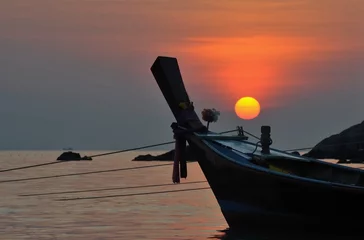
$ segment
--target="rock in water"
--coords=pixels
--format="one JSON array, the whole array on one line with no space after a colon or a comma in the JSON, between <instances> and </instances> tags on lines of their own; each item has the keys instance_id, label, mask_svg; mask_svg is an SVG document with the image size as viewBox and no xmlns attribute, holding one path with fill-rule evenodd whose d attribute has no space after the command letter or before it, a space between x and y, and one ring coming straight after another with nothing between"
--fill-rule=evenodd
<instances>
[{"instance_id":1,"label":"rock in water","mask_svg":"<svg viewBox=\"0 0 364 240\"><path fill-rule=\"evenodd\" d=\"M150 161L155 160L156 156L154 156L150 154L145 154L147 155L140 155L134 158L133 161Z\"/></svg>"},{"instance_id":2,"label":"rock in water","mask_svg":"<svg viewBox=\"0 0 364 240\"><path fill-rule=\"evenodd\" d=\"M57 159L57 160L64 161L81 160L92 160L92 158L90 157L80 157L82 156L78 153L72 152L73 151L69 151L67 152L63 152Z\"/></svg>"},{"instance_id":3,"label":"rock in water","mask_svg":"<svg viewBox=\"0 0 364 240\"><path fill-rule=\"evenodd\" d=\"M346 160L350 160L352 162L364 162L364 120L363 122L350 127L346 129L338 134L333 135L324 139L320 142L312 149L308 153L304 154L304 156L322 159L338 159L342 162L346 162Z\"/></svg>"}]
</instances>

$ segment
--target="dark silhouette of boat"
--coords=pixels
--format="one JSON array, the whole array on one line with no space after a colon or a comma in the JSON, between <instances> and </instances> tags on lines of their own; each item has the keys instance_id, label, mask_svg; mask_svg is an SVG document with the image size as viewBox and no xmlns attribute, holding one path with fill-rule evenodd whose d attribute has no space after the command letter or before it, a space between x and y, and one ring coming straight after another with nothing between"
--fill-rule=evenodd
<instances>
[{"instance_id":1,"label":"dark silhouette of boat","mask_svg":"<svg viewBox=\"0 0 364 240\"><path fill-rule=\"evenodd\" d=\"M198 162L215 196L223 214L228 224L231 229L256 229L260 231L270 230L287 231L298 230L323 232L328 231L359 232L364 228L360 218L364 216L364 171L286 152L271 148L270 126L262 126L261 143L251 142L240 136L224 136L208 131L207 127L202 123L196 113L185 88L176 58L159 56L152 65L151 70L167 102L177 121L172 126L176 141L175 158L173 181L179 183L179 177L186 178L187 172L183 152L187 141L197 157Z\"/></svg>"}]
</instances>

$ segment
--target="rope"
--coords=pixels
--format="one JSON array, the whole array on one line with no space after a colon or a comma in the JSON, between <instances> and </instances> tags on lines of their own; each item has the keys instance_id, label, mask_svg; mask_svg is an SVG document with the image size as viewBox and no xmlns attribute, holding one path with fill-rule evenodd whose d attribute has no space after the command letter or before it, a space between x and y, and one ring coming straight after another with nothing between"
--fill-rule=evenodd
<instances>
[{"instance_id":1,"label":"rope","mask_svg":"<svg viewBox=\"0 0 364 240\"><path fill-rule=\"evenodd\" d=\"M104 156L114 154L126 152L131 151L139 150L143 149L148 148L159 146L175 143L175 141L169 141L171 142L166 142L157 144L142 146L143 147L138 147L127 149L121 150L99 154L89 156L87 156L92 158L97 157ZM235 128L234 130L230 130L221 132L218 134L224 134L238 131Z\"/></svg>"},{"instance_id":2,"label":"rope","mask_svg":"<svg viewBox=\"0 0 364 240\"><path fill-rule=\"evenodd\" d=\"M326 144L320 145L324 147L333 146L349 145L355 144L364 143L364 141L358 141L356 142L348 142L344 143L332 144ZM284 150L287 151L293 151L308 150L315 148L313 147L307 147L305 148L300 148L294 149Z\"/></svg>"},{"instance_id":3,"label":"rope","mask_svg":"<svg viewBox=\"0 0 364 240\"><path fill-rule=\"evenodd\" d=\"M90 157L96 157L101 156L108 155L125 152L147 148L165 145L172 143L176 142L175 141L171 141L171 142L160 143L158 144L148 145L140 147L133 148L121 150L119 151L111 152L100 154L89 156ZM5 172L30 168L43 166L50 165L58 163L73 161L80 161L78 160L73 160L61 161L59 160L55 162L54 161L45 163L32 165L21 167L14 168L8 169L0 170L0 172ZM0 182L1 184L1 180Z\"/></svg>"},{"instance_id":4,"label":"rope","mask_svg":"<svg viewBox=\"0 0 364 240\"><path fill-rule=\"evenodd\" d=\"M256 151L258 147L259 143L261 143L261 141L258 141L255 146L255 148L253 152L250 154L254 154Z\"/></svg>"},{"instance_id":5,"label":"rope","mask_svg":"<svg viewBox=\"0 0 364 240\"><path fill-rule=\"evenodd\" d=\"M170 144L175 143L175 141L169 141L171 142L166 142L157 144L147 145L139 147L132 148L116 151L103 153L101 154L97 154L89 156L87 156L92 158L109 155L126 152L131 151L139 150L147 148L155 147ZM55 161L39 164L31 165L22 167L18 167L9 169L0 170L0 172L5 172L18 170L30 168L43 166L50 165L63 162L74 161L72 160L67 160L69 161L59 161L53 162ZM238 130L228 130L230 131L225 131L220 133L220 134L229 133L237 131ZM78 160L74 160L75 161L80 161ZM1 184L1 180L0 182Z\"/></svg>"},{"instance_id":6,"label":"rope","mask_svg":"<svg viewBox=\"0 0 364 240\"><path fill-rule=\"evenodd\" d=\"M79 173L65 174L49 176L37 177L30 178L14 179L0 181L0 183L6 183L13 182L26 181L44 179L55 178L73 176L83 175L101 173L112 172L121 171L138 169L147 168L159 167L162 166L173 165L173 163L169 163L167 164L163 164L148 166L143 166L126 168L112 169L108 170L104 170L88 172Z\"/></svg>"},{"instance_id":7,"label":"rope","mask_svg":"<svg viewBox=\"0 0 364 240\"><path fill-rule=\"evenodd\" d=\"M219 134L223 134L235 132L237 131L235 128L234 130L224 131L219 133Z\"/></svg>"},{"instance_id":8,"label":"rope","mask_svg":"<svg viewBox=\"0 0 364 240\"><path fill-rule=\"evenodd\" d=\"M252 137L258 140L260 140L260 138L244 130L243 131L243 132Z\"/></svg>"},{"instance_id":9,"label":"rope","mask_svg":"<svg viewBox=\"0 0 364 240\"><path fill-rule=\"evenodd\" d=\"M148 148L159 146L175 143L175 141L169 141L171 142L166 142L157 144L142 146L143 147L138 147L127 149L111 152L103 153L104 154L99 154L88 156L89 157L93 157L91 158L97 157L109 155L114 154L126 152L131 151L139 150L143 149Z\"/></svg>"},{"instance_id":10,"label":"rope","mask_svg":"<svg viewBox=\"0 0 364 240\"><path fill-rule=\"evenodd\" d=\"M79 198L73 198L57 199L57 201L64 201L83 200L95 199L110 198L123 197L132 196L149 195L156 194L171 193L176 192L193 191L210 189L210 187L203 187L199 188L193 188L187 189L171 190L167 191L149 192L137 193L125 194L113 195L101 196L87 197Z\"/></svg>"},{"instance_id":11,"label":"rope","mask_svg":"<svg viewBox=\"0 0 364 240\"><path fill-rule=\"evenodd\" d=\"M47 163L38 164L34 165L30 165L21 167L13 168L8 169L0 170L0 172L6 172L11 171L24 169L36 167L50 165L60 163L62 162L49 162Z\"/></svg>"},{"instance_id":12,"label":"rope","mask_svg":"<svg viewBox=\"0 0 364 240\"><path fill-rule=\"evenodd\" d=\"M175 143L175 141L169 141L171 142L167 142L149 145L138 147L120 150L119 151L109 152L98 154L92 155L87 157L91 157L91 158L104 156L114 154L126 152L138 150L148 148L166 145L168 144ZM12 168L1 170L0 171L1 172L7 172L24 169L29 168L38 167L55 164L58 163L71 161L69 159L68 161L64 161L50 162L32 165L21 167ZM14 181L18 180L19 181L25 180L42 179L40 178L34 178L30 179L21 179L7 180L10 181ZM219 133L222 134L227 133L234 132L237 130L235 129L233 130L226 131ZM0 181L0 183L4 182L5 181ZM46 178L50 178L48 177L43 177Z\"/></svg>"},{"instance_id":13,"label":"rope","mask_svg":"<svg viewBox=\"0 0 364 240\"><path fill-rule=\"evenodd\" d=\"M173 163L166 163L168 164L163 164L148 166L143 166L126 168L122 168L105 170L88 172L77 173L67 174L55 175L51 176L35 177L30 178L14 179L0 181L0 183L18 182L45 179L55 178L73 176L84 175L101 173L112 172L130 170L146 168L150 168L162 166L173 165ZM61 161L59 162L53 162L47 163L28 166L10 169L0 170L0 172L3 172L15 170L26 168L29 168L39 166L49 165L63 162ZM235 131L236 130L233 130L224 132L222 133L226 133ZM150 146L161 145L159 144L155 144L153 145L149 145L146 147ZM362 142L353 142L350 144L358 143L364 143ZM296 149L291 149L293 150L285 150L288 151L292 151ZM349 144L350 143L343 143L345 144ZM334 144L331 146L335 146L336 145ZM341 144L336 144L337 145L343 145Z\"/></svg>"},{"instance_id":14,"label":"rope","mask_svg":"<svg viewBox=\"0 0 364 240\"><path fill-rule=\"evenodd\" d=\"M117 190L133 189L140 188L150 188L154 187L171 186L176 184L170 183L168 184L163 184L143 185L136 186L120 187L107 188L99 189L95 189L83 190L71 191L55 192L41 193L25 194L17 195L22 197L37 196L53 195L62 194L70 194L75 193L94 192L106 191ZM205 183L208 181L196 181L192 182L187 182L181 183L178 185L185 184L190 184Z\"/></svg>"},{"instance_id":15,"label":"rope","mask_svg":"<svg viewBox=\"0 0 364 240\"><path fill-rule=\"evenodd\" d=\"M167 142L139 147L121 150L119 151L109 152L101 154L97 154L89 157L96 157L108 155L125 152L147 148L148 148L165 145L173 143L175 143L175 141L169 141L171 142ZM44 166L59 163L66 162L64 161L58 161L54 162L51 162L45 163L26 166L7 169L0 170L0 172L5 172L18 170L36 167ZM0 183L20 181L33 180L48 178L59 177L63 177L63 175L55 175L57 176L53 176L39 177L33 178L17 179L0 181ZM348 145L353 144L364 143L364 141L359 141L357 142L352 142L336 144L321 145L324 146L333 146ZM300 148L285 150L283 150L287 152L290 151L299 151L312 149L315 147L308 147L306 148ZM260 138L244 130L244 134L245 133L251 136L260 140ZM232 130L226 131L219 133L222 134L229 133L237 131L236 129ZM121 171L121 169L114 169L110 170L106 170L106 172L111 171ZM81 173L80 174L80 175L87 174L96 173L100 172L98 171L99 172ZM78 175L77 172L76 174L66 175L64 176L69 176ZM151 166L145 166L148 167L153 167ZM253 153L257 150L255 149ZM160 165L155 165L158 166Z\"/></svg>"}]
</instances>

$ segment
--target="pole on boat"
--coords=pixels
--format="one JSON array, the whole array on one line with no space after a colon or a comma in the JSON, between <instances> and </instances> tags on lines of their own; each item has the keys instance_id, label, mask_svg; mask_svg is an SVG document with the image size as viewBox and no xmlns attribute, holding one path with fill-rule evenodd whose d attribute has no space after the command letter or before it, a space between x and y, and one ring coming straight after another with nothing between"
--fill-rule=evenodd
<instances>
[{"instance_id":1,"label":"pole on boat","mask_svg":"<svg viewBox=\"0 0 364 240\"><path fill-rule=\"evenodd\" d=\"M272 143L272 141L270 137L271 129L271 127L269 126L261 126L261 138L260 140L262 148L261 152L264 154L270 154L270 146Z\"/></svg>"}]
</instances>

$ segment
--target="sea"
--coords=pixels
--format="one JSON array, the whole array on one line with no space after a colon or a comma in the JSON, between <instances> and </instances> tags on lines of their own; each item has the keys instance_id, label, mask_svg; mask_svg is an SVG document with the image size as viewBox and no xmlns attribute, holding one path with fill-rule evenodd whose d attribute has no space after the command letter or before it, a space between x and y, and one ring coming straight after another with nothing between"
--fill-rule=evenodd
<instances>
[{"instance_id":1,"label":"sea","mask_svg":"<svg viewBox=\"0 0 364 240\"><path fill-rule=\"evenodd\" d=\"M181 184L172 184L172 162L155 161L147 162L137 162L131 160L137 155L150 153L158 154L164 151L139 151L98 157L90 161L75 161L9 171L0 173L0 239L61 239L74 240L81 239L96 240L107 239L136 239L183 240L192 239L196 240L209 239L278 239L265 233L263 228L261 233L254 234L234 233L230 231L213 194L206 181L204 176L196 162L188 163L188 178L181 180ZM0 170L45 163L54 162L62 151L0 151ZM108 151L77 151L83 156L89 156ZM327 237L313 236L303 239L328 239ZM298 233L286 239L297 239L302 235Z\"/></svg>"}]
</instances>

